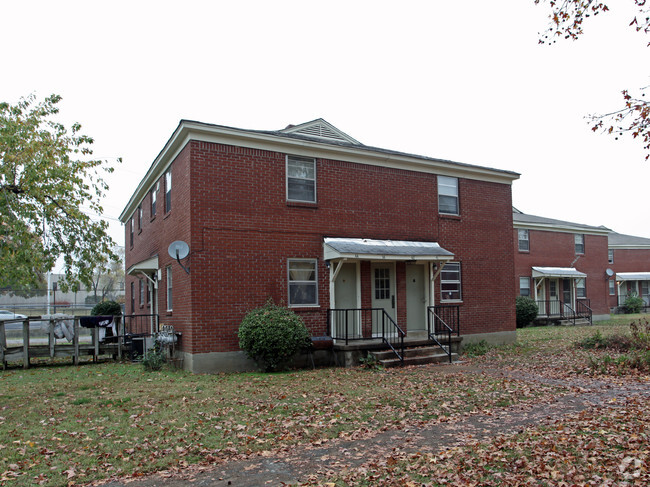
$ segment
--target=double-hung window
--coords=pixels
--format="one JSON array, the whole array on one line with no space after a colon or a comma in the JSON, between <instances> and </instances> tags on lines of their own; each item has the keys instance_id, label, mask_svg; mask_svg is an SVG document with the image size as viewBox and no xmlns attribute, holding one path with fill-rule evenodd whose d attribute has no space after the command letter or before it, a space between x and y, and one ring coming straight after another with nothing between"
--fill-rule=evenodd
<instances>
[{"instance_id":1,"label":"double-hung window","mask_svg":"<svg viewBox=\"0 0 650 487\"><path fill-rule=\"evenodd\" d=\"M530 286L530 278L528 277L521 277L520 276L519 281L520 293L519 291L520 296L525 296L530 297L531 293Z\"/></svg>"},{"instance_id":2,"label":"double-hung window","mask_svg":"<svg viewBox=\"0 0 650 487\"><path fill-rule=\"evenodd\" d=\"M159 183L157 182L151 191L151 215L152 219L156 214L157 206L157 195L159 187Z\"/></svg>"},{"instance_id":3,"label":"double-hung window","mask_svg":"<svg viewBox=\"0 0 650 487\"><path fill-rule=\"evenodd\" d=\"M142 279L139 279L139 301L140 307L144 307L145 298L145 294L144 283Z\"/></svg>"},{"instance_id":4,"label":"double-hung window","mask_svg":"<svg viewBox=\"0 0 650 487\"><path fill-rule=\"evenodd\" d=\"M462 299L461 288L461 267L459 262L451 262L444 265L441 272L441 301L458 301Z\"/></svg>"},{"instance_id":5,"label":"double-hung window","mask_svg":"<svg viewBox=\"0 0 650 487\"><path fill-rule=\"evenodd\" d=\"M141 231L142 227L142 223L143 211L141 204L138 208L138 231Z\"/></svg>"},{"instance_id":6,"label":"double-hung window","mask_svg":"<svg viewBox=\"0 0 650 487\"><path fill-rule=\"evenodd\" d=\"M586 298L586 283L584 278L582 278L576 280L576 297L579 298Z\"/></svg>"},{"instance_id":7,"label":"double-hung window","mask_svg":"<svg viewBox=\"0 0 650 487\"><path fill-rule=\"evenodd\" d=\"M614 250L612 249L608 249L608 262L609 264L613 264L614 262Z\"/></svg>"},{"instance_id":8,"label":"double-hung window","mask_svg":"<svg viewBox=\"0 0 650 487\"><path fill-rule=\"evenodd\" d=\"M459 201L458 178L443 176L438 176L438 197L439 213L457 215L459 215Z\"/></svg>"},{"instance_id":9,"label":"double-hung window","mask_svg":"<svg viewBox=\"0 0 650 487\"><path fill-rule=\"evenodd\" d=\"M129 226L130 235L129 239L130 243L130 247L133 247L134 241L134 219L133 215L130 219Z\"/></svg>"},{"instance_id":10,"label":"double-hung window","mask_svg":"<svg viewBox=\"0 0 650 487\"><path fill-rule=\"evenodd\" d=\"M288 201L294 201L316 203L316 166L315 159L293 156L287 156L286 161L286 196Z\"/></svg>"},{"instance_id":11,"label":"double-hung window","mask_svg":"<svg viewBox=\"0 0 650 487\"><path fill-rule=\"evenodd\" d=\"M318 306L317 280L317 259L288 259L288 284L289 306Z\"/></svg>"},{"instance_id":12,"label":"double-hung window","mask_svg":"<svg viewBox=\"0 0 650 487\"><path fill-rule=\"evenodd\" d=\"M585 252L584 235L582 234L575 234L574 236L575 248L575 254L584 254Z\"/></svg>"},{"instance_id":13,"label":"double-hung window","mask_svg":"<svg viewBox=\"0 0 650 487\"><path fill-rule=\"evenodd\" d=\"M135 282L131 281L130 286L130 298L132 315L136 313L135 304L135 288L134 283Z\"/></svg>"},{"instance_id":14,"label":"double-hung window","mask_svg":"<svg viewBox=\"0 0 650 487\"><path fill-rule=\"evenodd\" d=\"M521 252L527 252L530 250L529 237L529 231L526 229L518 229L518 250Z\"/></svg>"},{"instance_id":15,"label":"double-hung window","mask_svg":"<svg viewBox=\"0 0 650 487\"><path fill-rule=\"evenodd\" d=\"M616 295L616 282L613 280L609 280L609 295L613 295L612 296Z\"/></svg>"},{"instance_id":16,"label":"double-hung window","mask_svg":"<svg viewBox=\"0 0 650 487\"><path fill-rule=\"evenodd\" d=\"M172 306L172 267L167 265L166 269L167 301L167 311L171 311L173 309Z\"/></svg>"},{"instance_id":17,"label":"double-hung window","mask_svg":"<svg viewBox=\"0 0 650 487\"><path fill-rule=\"evenodd\" d=\"M172 180L171 167L165 174L165 212L171 211L172 205Z\"/></svg>"}]
</instances>

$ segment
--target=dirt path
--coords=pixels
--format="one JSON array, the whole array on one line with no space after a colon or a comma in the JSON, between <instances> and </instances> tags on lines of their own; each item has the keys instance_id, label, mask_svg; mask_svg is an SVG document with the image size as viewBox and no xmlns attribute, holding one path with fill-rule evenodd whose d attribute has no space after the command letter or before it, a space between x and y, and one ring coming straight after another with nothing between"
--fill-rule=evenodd
<instances>
[{"instance_id":1,"label":"dirt path","mask_svg":"<svg viewBox=\"0 0 650 487\"><path fill-rule=\"evenodd\" d=\"M531 404L521 404L492 410L489 414L464 415L450 418L423 428L410 428L377 432L361 432L353 439L327 441L319 445L306 445L293 448L261 453L250 457L208 466L195 466L176 472L164 472L145 478L120 480L102 484L106 487L150 487L154 486L177 487L188 485L217 487L226 486L248 487L270 485L298 484L308 481L310 477L330 471L336 472L370 463L382 463L394 453L436 452L484 438L490 438L500 434L512 434L522 431L528 426L553 422L591 407L621 404L625 398L639 395L650 397L650 382L630 382L616 383L576 378L568 384L566 380L556 380L530 374L524 374L494 369L455 365L440 368L440 373L484 374L536 383L552 383L570 387L570 393Z\"/></svg>"}]
</instances>

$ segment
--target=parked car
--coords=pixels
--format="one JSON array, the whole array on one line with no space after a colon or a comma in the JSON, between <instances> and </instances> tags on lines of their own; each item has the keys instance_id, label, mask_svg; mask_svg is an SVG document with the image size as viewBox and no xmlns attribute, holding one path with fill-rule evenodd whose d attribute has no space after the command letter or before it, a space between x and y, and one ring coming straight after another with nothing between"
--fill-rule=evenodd
<instances>
[{"instance_id":1,"label":"parked car","mask_svg":"<svg viewBox=\"0 0 650 487\"><path fill-rule=\"evenodd\" d=\"M7 310L0 310L0 320L5 322L5 331L16 330L22 330L22 320L28 317L22 314L15 313L11 311ZM40 328L41 326L40 321L31 321L30 324L30 329Z\"/></svg>"},{"instance_id":2,"label":"parked car","mask_svg":"<svg viewBox=\"0 0 650 487\"><path fill-rule=\"evenodd\" d=\"M23 319L28 317L27 316L20 314L18 314L8 310L0 310L0 321L12 320L16 319L17 320Z\"/></svg>"}]
</instances>

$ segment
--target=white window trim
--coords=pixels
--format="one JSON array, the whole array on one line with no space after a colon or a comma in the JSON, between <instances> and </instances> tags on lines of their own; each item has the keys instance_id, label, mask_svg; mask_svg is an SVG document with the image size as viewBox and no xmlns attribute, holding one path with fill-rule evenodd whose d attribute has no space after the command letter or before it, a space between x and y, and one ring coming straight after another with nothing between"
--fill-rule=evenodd
<instances>
[{"instance_id":1,"label":"white window trim","mask_svg":"<svg viewBox=\"0 0 650 487\"><path fill-rule=\"evenodd\" d=\"M460 262L446 262L445 266L449 264L458 264L458 280L442 280L442 272L444 272L444 265L441 272L440 281L440 294L441 302L447 302L445 303L456 302L462 302L463 298L462 281L462 267ZM443 283L457 283L458 283L459 298L446 299L443 294L442 287Z\"/></svg>"},{"instance_id":2,"label":"white window trim","mask_svg":"<svg viewBox=\"0 0 650 487\"><path fill-rule=\"evenodd\" d=\"M576 255L584 255L585 253L585 239L584 234L574 234L574 250ZM582 251L578 251L578 245L582 245ZM580 237L582 243L578 244L578 237Z\"/></svg>"},{"instance_id":3,"label":"white window trim","mask_svg":"<svg viewBox=\"0 0 650 487\"><path fill-rule=\"evenodd\" d=\"M459 183L459 178L455 177L443 176L438 175L437 179L438 193L438 206L439 214L448 215L452 215L456 216L460 215L460 206ZM440 200L441 196L454 197L456 198L456 213L450 213L441 209ZM441 194L441 179L450 181L455 179L455 189L456 195Z\"/></svg>"},{"instance_id":4,"label":"white window trim","mask_svg":"<svg viewBox=\"0 0 650 487\"><path fill-rule=\"evenodd\" d=\"M313 204L317 203L317 168L316 159L314 158L299 156L286 155L285 160L285 192L286 200L292 202L310 203ZM313 200L307 200L293 199L289 197L289 159L292 158L305 161L310 160L313 162L314 172L314 176L313 180L314 184L314 196ZM312 179L300 178L305 180L312 181ZM299 178L293 178L296 179L301 179Z\"/></svg>"},{"instance_id":5,"label":"white window trim","mask_svg":"<svg viewBox=\"0 0 650 487\"><path fill-rule=\"evenodd\" d=\"M608 288L608 292L610 296L615 296L616 294L616 282L613 280L609 280Z\"/></svg>"},{"instance_id":6,"label":"white window trim","mask_svg":"<svg viewBox=\"0 0 650 487\"><path fill-rule=\"evenodd\" d=\"M530 278L525 276L521 276L519 279L519 295L522 296L532 297L531 293ZM528 289L528 294L526 295L522 294L521 291L523 289ZM527 282L528 286L524 288L522 288L522 282Z\"/></svg>"},{"instance_id":7,"label":"white window trim","mask_svg":"<svg viewBox=\"0 0 650 487\"><path fill-rule=\"evenodd\" d=\"M517 230L518 240L518 251L521 252L530 252L530 233L528 229L519 229ZM524 240L527 244L527 248L526 249L522 249L521 245ZM521 238L522 233L520 232L525 232L525 239Z\"/></svg>"},{"instance_id":8,"label":"white window trim","mask_svg":"<svg viewBox=\"0 0 650 487\"><path fill-rule=\"evenodd\" d=\"M318 259L296 258L289 258L287 261L287 297L288 307L293 308L299 308L320 307L319 301L318 282ZM311 284L312 282L315 287L315 303L311 304L291 304L291 284L300 283ZM291 280L290 267L292 262L308 262L313 263L315 275L313 281L309 280L310 281Z\"/></svg>"},{"instance_id":9,"label":"white window trim","mask_svg":"<svg viewBox=\"0 0 650 487\"><path fill-rule=\"evenodd\" d=\"M166 311L171 312L173 309L173 283L172 266L170 265L166 267L166 307L167 307ZM170 300L170 291L172 291L172 299ZM172 306L169 305L172 300Z\"/></svg>"}]
</instances>

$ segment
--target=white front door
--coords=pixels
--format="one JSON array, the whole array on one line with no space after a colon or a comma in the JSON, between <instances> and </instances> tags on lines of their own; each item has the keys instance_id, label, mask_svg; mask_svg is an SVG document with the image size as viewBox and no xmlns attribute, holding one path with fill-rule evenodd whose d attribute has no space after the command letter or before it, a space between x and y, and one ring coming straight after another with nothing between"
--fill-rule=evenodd
<instances>
[{"instance_id":1,"label":"white front door","mask_svg":"<svg viewBox=\"0 0 650 487\"><path fill-rule=\"evenodd\" d=\"M332 323L335 329L336 336L340 338L346 337L353 338L360 336L360 330L359 325L361 321L358 310L359 306L357 300L357 263L342 263L336 279L334 295L335 299Z\"/></svg>"},{"instance_id":2,"label":"white front door","mask_svg":"<svg viewBox=\"0 0 650 487\"><path fill-rule=\"evenodd\" d=\"M407 310L407 331L422 331L426 329L426 312L425 277L425 266L420 264L406 264L406 288Z\"/></svg>"},{"instance_id":3,"label":"white front door","mask_svg":"<svg viewBox=\"0 0 650 487\"><path fill-rule=\"evenodd\" d=\"M394 263L373 263L371 267L372 291L372 308L383 308L396 324L395 268ZM382 321L380 313L373 313L373 334L381 334L382 330ZM384 331L391 334L394 330L386 328Z\"/></svg>"}]
</instances>

